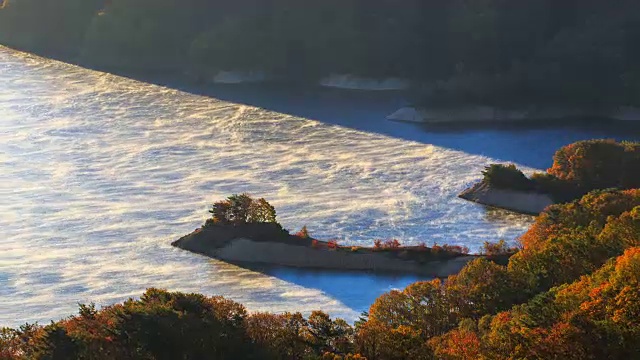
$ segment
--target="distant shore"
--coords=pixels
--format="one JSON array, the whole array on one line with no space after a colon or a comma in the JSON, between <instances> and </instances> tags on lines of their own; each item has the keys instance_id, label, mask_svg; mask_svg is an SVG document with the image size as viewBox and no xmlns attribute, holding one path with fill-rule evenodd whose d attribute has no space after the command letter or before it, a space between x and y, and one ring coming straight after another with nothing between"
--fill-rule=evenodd
<instances>
[{"instance_id":1,"label":"distant shore","mask_svg":"<svg viewBox=\"0 0 640 360\"><path fill-rule=\"evenodd\" d=\"M389 78L367 78L344 74L331 74L312 81L291 81L275 78L259 71L222 71L211 76L205 77L178 70L136 70L120 68L102 68L61 54L51 53L34 53L0 44L8 49L55 60L86 68L185 91L206 95L213 95L222 88L229 92L233 93L247 87L256 87L284 91L288 89L297 95L325 91L340 91L351 96L370 96L377 99L396 99L396 103L408 103L407 99L412 97L412 83L409 79ZM439 126L460 126L471 127L516 125L543 125L588 124L593 125L604 124L614 121L620 126L637 128L640 121L640 108L624 106L613 109L603 109L599 110L578 108L569 106L547 105L542 104L522 107L501 107L486 105L459 104L444 106L401 105L387 114L387 120Z\"/></svg>"},{"instance_id":2,"label":"distant shore","mask_svg":"<svg viewBox=\"0 0 640 360\"><path fill-rule=\"evenodd\" d=\"M387 117L387 120L431 124L439 124L455 122L464 123L520 123L540 121L567 121L588 119L594 121L636 122L640 121L640 108L630 107L621 107L609 109L593 109L565 106L548 106L542 105L517 108L513 109L493 106L472 106L462 104L458 106L429 108L420 106L411 106L401 108Z\"/></svg>"}]
</instances>

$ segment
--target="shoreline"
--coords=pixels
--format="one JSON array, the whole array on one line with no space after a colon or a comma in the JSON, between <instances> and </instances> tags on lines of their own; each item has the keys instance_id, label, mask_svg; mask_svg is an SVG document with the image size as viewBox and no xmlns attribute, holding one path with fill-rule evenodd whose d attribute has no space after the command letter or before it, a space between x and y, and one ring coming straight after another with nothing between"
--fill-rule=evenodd
<instances>
[{"instance_id":1,"label":"shoreline","mask_svg":"<svg viewBox=\"0 0 640 360\"><path fill-rule=\"evenodd\" d=\"M458 197L462 199L483 205L502 209L526 215L537 216L548 207L555 204L549 195L543 193L533 192L529 192L494 188L487 184L481 181L460 193Z\"/></svg>"},{"instance_id":2,"label":"shoreline","mask_svg":"<svg viewBox=\"0 0 640 360\"><path fill-rule=\"evenodd\" d=\"M404 107L387 116L387 120L393 121L433 125L454 124L467 124L471 125L482 124L528 124L541 122L556 123L569 123L579 121L583 123L587 122L595 123L616 122L616 124L637 124L640 120L640 108L621 106L614 108L597 110L577 107L544 105L528 106L513 109L491 106L470 106L466 104L460 104L455 106L426 108L427 107L410 106Z\"/></svg>"},{"instance_id":3,"label":"shoreline","mask_svg":"<svg viewBox=\"0 0 640 360\"><path fill-rule=\"evenodd\" d=\"M640 129L640 108L621 106L617 109L593 112L569 106L544 105L523 107L503 108L488 106L471 106L466 102L446 107L436 106L429 110L425 107L406 105L399 105L386 116L386 120L440 127L455 127L464 126L464 128L483 127L524 126L522 127L568 126L575 125L596 127L609 124L613 121L618 126ZM182 70L153 70L149 71L107 68L96 66L59 54L36 53L0 44L0 48L4 48L30 56L36 56L44 59L57 61L87 69L114 75L169 88L205 96L215 96L220 92L233 92L239 89L248 88L270 89L296 96L303 94L319 94L336 92L343 95L388 100L397 103L407 103L407 97L410 87L400 88L396 86L382 89L374 87L370 89L349 85L341 86L321 83L333 75L329 75L312 82L297 82L265 77L268 81L246 81L219 83L212 81L201 81ZM376 83L383 83L390 78L362 78L352 75L351 78ZM347 78L350 76L340 75Z\"/></svg>"},{"instance_id":4,"label":"shoreline","mask_svg":"<svg viewBox=\"0 0 640 360\"><path fill-rule=\"evenodd\" d=\"M172 246L191 252L240 266L263 265L313 270L330 270L346 272L366 272L378 274L411 274L442 278L458 273L468 262L484 256L476 254L451 253L433 254L430 248L408 247L393 249L376 249L369 247L343 247L331 248L330 243L310 238L300 238L294 235L270 232L268 225L255 225L247 231L230 228L199 229L171 243ZM246 236L249 233L255 233L255 237ZM256 234L256 227L260 228Z\"/></svg>"}]
</instances>

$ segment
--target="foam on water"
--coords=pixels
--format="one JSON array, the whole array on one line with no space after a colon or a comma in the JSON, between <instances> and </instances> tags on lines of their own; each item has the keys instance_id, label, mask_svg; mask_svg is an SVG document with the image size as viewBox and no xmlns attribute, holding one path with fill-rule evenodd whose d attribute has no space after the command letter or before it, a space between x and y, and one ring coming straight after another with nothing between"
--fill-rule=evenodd
<instances>
[{"instance_id":1,"label":"foam on water","mask_svg":"<svg viewBox=\"0 0 640 360\"><path fill-rule=\"evenodd\" d=\"M250 310L303 311L319 308L351 320L380 293L416 280L410 277L373 278L362 275L327 275L323 279L277 271L272 274L254 272L172 248L169 242L201 225L209 203L232 193L246 192L269 199L279 212L279 218L286 228L294 230L306 224L316 237L344 239L346 243L369 245L375 238L398 238L407 243L439 243L462 244L476 250L485 240L514 239L531 223L532 218L494 211L457 199L456 194L478 177L480 169L493 159L422 142L416 142L196 95L21 54L0 47L0 228L4 232L0 240L0 325L16 325L28 321L57 319L75 312L78 301L110 304L141 293L148 286L223 295L246 304ZM384 113L375 121L384 121Z\"/></svg>"}]
</instances>

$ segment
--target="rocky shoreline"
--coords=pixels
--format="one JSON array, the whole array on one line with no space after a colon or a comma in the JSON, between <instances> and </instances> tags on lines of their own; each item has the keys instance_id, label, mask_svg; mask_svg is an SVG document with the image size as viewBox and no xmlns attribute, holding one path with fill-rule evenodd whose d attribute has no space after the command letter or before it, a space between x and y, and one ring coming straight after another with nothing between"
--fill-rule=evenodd
<instances>
[{"instance_id":1,"label":"rocky shoreline","mask_svg":"<svg viewBox=\"0 0 640 360\"><path fill-rule=\"evenodd\" d=\"M483 182L480 182L459 194L459 198L485 205L512 211L529 215L538 215L549 206L554 204L553 200L549 195L537 192L530 192L502 189L495 188Z\"/></svg>"},{"instance_id":2,"label":"rocky shoreline","mask_svg":"<svg viewBox=\"0 0 640 360\"><path fill-rule=\"evenodd\" d=\"M427 261L415 261L408 252L417 250L404 250L406 254L394 254L388 251L375 251L371 248L329 248L328 243L317 240L300 238L294 235L286 235L281 232L270 232L276 229L268 229L259 236L248 237L249 233L257 233L254 225L254 229L248 231L241 229L224 229L220 227L198 229L171 244L175 247L234 264L265 264L298 268L355 271L365 271L377 273L409 273L435 277L445 277L457 273L470 261L479 257L475 255L465 255L436 257Z\"/></svg>"}]
</instances>

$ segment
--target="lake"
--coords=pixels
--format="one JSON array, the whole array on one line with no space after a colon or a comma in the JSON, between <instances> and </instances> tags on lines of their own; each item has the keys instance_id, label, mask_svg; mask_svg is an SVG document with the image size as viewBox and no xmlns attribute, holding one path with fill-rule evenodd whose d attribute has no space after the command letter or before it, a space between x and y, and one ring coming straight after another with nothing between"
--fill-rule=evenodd
<instances>
[{"instance_id":1,"label":"lake","mask_svg":"<svg viewBox=\"0 0 640 360\"><path fill-rule=\"evenodd\" d=\"M549 167L554 150L568 142L597 137L628 138L608 129L577 130L571 127L554 128L428 129L415 125L388 122L383 118L403 103L398 97L324 90L289 91L256 87L216 87L178 90L64 64L0 47L0 230L0 325L12 326L35 321L45 322L74 314L80 301L106 305L139 295L148 287L225 296L245 304L249 310L282 312L320 309L352 321L381 294L420 279L413 276L378 276L360 273L315 272L276 268L252 271L173 248L169 243L203 224L209 204L230 194L246 192L269 200L277 208L280 222L294 232L305 224L316 238L339 239L345 244L371 245L375 238L397 238L407 244L460 244L477 251L485 241L514 240L531 224L534 218L486 208L458 199L455 195L478 178L483 167L490 162L514 162L527 171Z\"/></svg>"}]
</instances>

